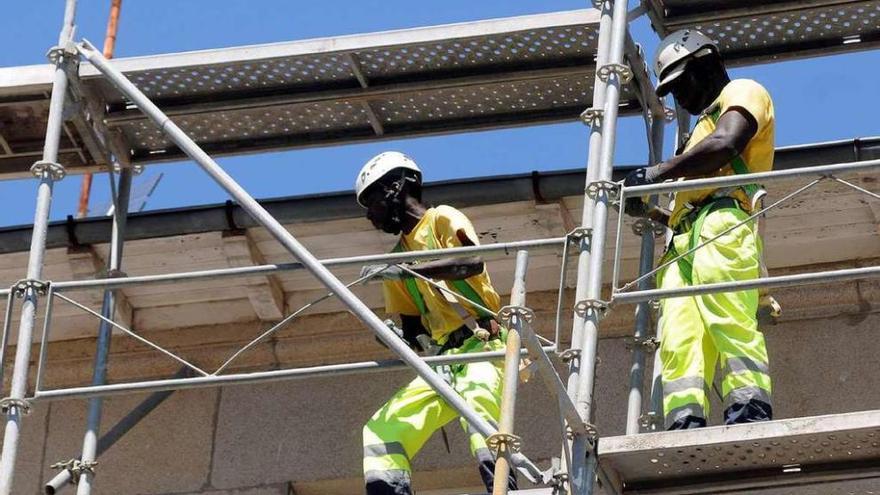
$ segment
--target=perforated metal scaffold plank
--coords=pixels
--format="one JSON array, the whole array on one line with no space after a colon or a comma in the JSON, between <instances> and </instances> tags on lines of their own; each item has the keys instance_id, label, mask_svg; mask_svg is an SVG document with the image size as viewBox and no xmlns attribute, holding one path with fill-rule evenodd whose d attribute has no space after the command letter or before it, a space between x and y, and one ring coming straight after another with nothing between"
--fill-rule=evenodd
<instances>
[{"instance_id":1,"label":"perforated metal scaffold plank","mask_svg":"<svg viewBox=\"0 0 880 495\"><path fill-rule=\"evenodd\" d=\"M796 493L828 493L820 487L829 483L851 482L856 486L868 486L863 483L867 478L875 486L880 486L880 410L853 413L781 420L762 423L603 438L599 444L599 456L601 467L609 479L618 481L618 494L655 494L752 493L747 490L761 490L754 493L775 493L768 489L776 486L781 490L796 486L805 487ZM811 484L819 487L817 492L808 488ZM851 493L870 493L856 490Z\"/></svg>"},{"instance_id":2,"label":"perforated metal scaffold plank","mask_svg":"<svg viewBox=\"0 0 880 495\"><path fill-rule=\"evenodd\" d=\"M598 11L587 9L378 33L114 60L113 64L121 70L209 153L229 154L504 127L574 120L591 104L597 43ZM86 97L99 100L102 114L98 118L112 133L117 132L132 161L145 163L179 158L183 155L137 110L133 108L88 64L79 69ZM0 70L0 106L4 101L47 92L52 72L47 65L41 74L38 68L28 68L19 84L9 69ZM640 110L630 85L625 87L620 103L624 112ZM0 154L0 175L11 171ZM15 118L15 107L10 107L8 121Z\"/></svg>"},{"instance_id":3,"label":"perforated metal scaffold plank","mask_svg":"<svg viewBox=\"0 0 880 495\"><path fill-rule=\"evenodd\" d=\"M649 0L649 10L655 29L662 35L684 28L696 28L714 39L719 43L726 60L737 65L741 65L875 48L880 45L880 1L822 0L793 1L787 0L763 1L751 0L734 2L721 0Z\"/></svg>"}]
</instances>

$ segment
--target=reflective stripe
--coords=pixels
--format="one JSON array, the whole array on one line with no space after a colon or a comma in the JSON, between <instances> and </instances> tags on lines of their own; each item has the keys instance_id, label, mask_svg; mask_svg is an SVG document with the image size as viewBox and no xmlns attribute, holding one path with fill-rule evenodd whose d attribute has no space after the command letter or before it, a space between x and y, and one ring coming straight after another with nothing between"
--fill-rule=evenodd
<instances>
[{"instance_id":1,"label":"reflective stripe","mask_svg":"<svg viewBox=\"0 0 880 495\"><path fill-rule=\"evenodd\" d=\"M398 442L389 442L391 443L375 444L364 446L364 457L379 457L389 455L399 455L408 456L402 444Z\"/></svg>"},{"instance_id":2,"label":"reflective stripe","mask_svg":"<svg viewBox=\"0 0 880 495\"><path fill-rule=\"evenodd\" d=\"M734 390L742 388L753 387L757 387L767 391L768 393L772 390L771 385L771 380L769 375L763 373L750 371L749 370L738 373L730 373L725 376L722 382L722 393L725 397Z\"/></svg>"},{"instance_id":3,"label":"reflective stripe","mask_svg":"<svg viewBox=\"0 0 880 495\"><path fill-rule=\"evenodd\" d=\"M769 367L767 364L759 362L747 357L730 357L726 361L724 370L725 374L734 373L738 373L750 371L769 375Z\"/></svg>"},{"instance_id":4,"label":"reflective stripe","mask_svg":"<svg viewBox=\"0 0 880 495\"><path fill-rule=\"evenodd\" d=\"M680 406L665 413L665 424L668 429L676 421L684 418L688 416L691 416L705 419L706 415L702 406L695 403Z\"/></svg>"},{"instance_id":5,"label":"reflective stripe","mask_svg":"<svg viewBox=\"0 0 880 495\"><path fill-rule=\"evenodd\" d=\"M731 390L724 399L724 407L727 408L734 404L745 404L752 400L756 400L761 401L771 406L771 398L769 392L759 387L753 386L749 387L742 387Z\"/></svg>"},{"instance_id":6,"label":"reflective stripe","mask_svg":"<svg viewBox=\"0 0 880 495\"><path fill-rule=\"evenodd\" d=\"M691 376L687 377L684 377L670 381L663 381L662 385L664 396L680 393L692 389L697 389L701 391L705 390L706 386L703 378L698 376Z\"/></svg>"}]
</instances>

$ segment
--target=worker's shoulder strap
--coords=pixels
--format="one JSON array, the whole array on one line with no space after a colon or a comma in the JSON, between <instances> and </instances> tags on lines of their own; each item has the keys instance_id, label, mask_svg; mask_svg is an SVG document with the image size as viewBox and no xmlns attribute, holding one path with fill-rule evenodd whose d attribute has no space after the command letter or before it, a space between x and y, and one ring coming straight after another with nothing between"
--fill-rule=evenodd
<instances>
[{"instance_id":1,"label":"worker's shoulder strap","mask_svg":"<svg viewBox=\"0 0 880 495\"><path fill-rule=\"evenodd\" d=\"M738 155L731 160L730 164L736 175L749 174L749 168L741 155ZM716 105L708 114L712 121L716 125L721 116L721 110L720 105ZM742 186L749 198L752 198L758 191L760 187L756 184L747 184Z\"/></svg>"},{"instance_id":2,"label":"worker's shoulder strap","mask_svg":"<svg viewBox=\"0 0 880 495\"><path fill-rule=\"evenodd\" d=\"M454 290L472 302L479 306L486 307L485 302L476 291L464 280L453 280L449 282L452 286ZM419 289L415 278L408 277L403 279L406 289L421 314L426 315L428 311L424 298ZM428 225L427 242L429 249L437 249L433 229ZM472 306L480 318L491 317L492 315L485 312L477 306ZM393 252L399 252L407 250L402 238L395 247Z\"/></svg>"}]
</instances>

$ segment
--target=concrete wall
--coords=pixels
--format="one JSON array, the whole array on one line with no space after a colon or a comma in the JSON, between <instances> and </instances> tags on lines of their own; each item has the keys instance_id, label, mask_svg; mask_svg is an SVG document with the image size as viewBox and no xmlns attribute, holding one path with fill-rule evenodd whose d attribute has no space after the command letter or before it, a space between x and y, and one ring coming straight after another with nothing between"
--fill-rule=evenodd
<instances>
[{"instance_id":1,"label":"concrete wall","mask_svg":"<svg viewBox=\"0 0 880 495\"><path fill-rule=\"evenodd\" d=\"M413 376L408 370L388 373L315 378L258 385L235 386L177 392L99 460L96 494L127 494L296 495L360 493L360 426L383 401ZM771 358L777 418L835 413L880 408L880 388L875 385L878 316L865 307L862 312L829 318L799 319L765 327ZM77 455L85 422L86 401L40 403L26 419L14 493L25 495L39 494L40 486L55 473L48 465ZM447 453L439 435L433 437L415 462L420 493L450 493L433 489L479 487L479 480L467 454L466 442L456 422L447 426L452 453ZM630 354L619 337L608 337L600 341L596 411L602 436L623 433ZM560 436L555 407L537 379L521 386L516 430L525 438L525 452L544 464L557 452ZM105 401L105 430L145 396L112 397Z\"/></svg>"}]
</instances>

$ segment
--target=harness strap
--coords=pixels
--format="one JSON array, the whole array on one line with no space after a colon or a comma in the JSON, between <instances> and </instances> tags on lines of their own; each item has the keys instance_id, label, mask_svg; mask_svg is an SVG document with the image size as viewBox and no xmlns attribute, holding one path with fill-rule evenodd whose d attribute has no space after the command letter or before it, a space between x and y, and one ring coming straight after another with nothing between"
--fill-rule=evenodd
<instances>
[{"instance_id":1,"label":"harness strap","mask_svg":"<svg viewBox=\"0 0 880 495\"><path fill-rule=\"evenodd\" d=\"M749 174L749 168L741 155L737 155L730 162L731 167L736 175ZM757 184L748 184L740 186L746 193L750 200L757 194L760 188ZM708 115L709 115L715 125L720 120L721 112L720 106L716 106Z\"/></svg>"}]
</instances>

